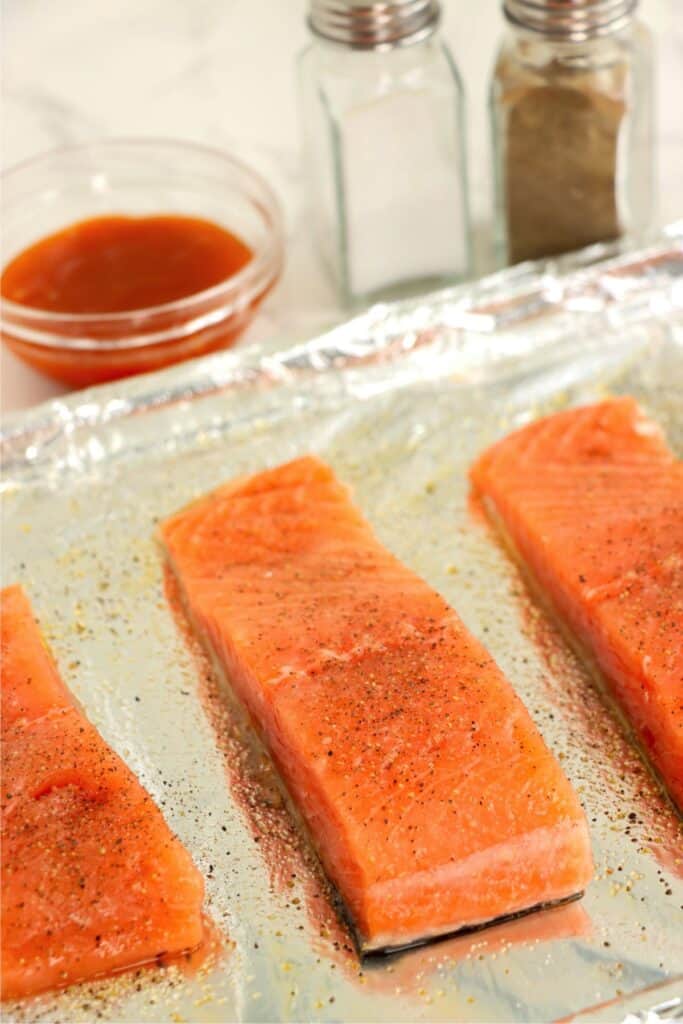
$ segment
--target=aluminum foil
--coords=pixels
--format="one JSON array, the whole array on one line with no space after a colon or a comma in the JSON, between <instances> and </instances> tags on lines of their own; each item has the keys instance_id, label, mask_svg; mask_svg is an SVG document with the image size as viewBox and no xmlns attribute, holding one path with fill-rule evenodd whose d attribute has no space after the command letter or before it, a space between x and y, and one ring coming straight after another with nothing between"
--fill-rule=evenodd
<instances>
[{"instance_id":1,"label":"aluminum foil","mask_svg":"<svg viewBox=\"0 0 683 1024\"><path fill-rule=\"evenodd\" d=\"M221 354L154 375L84 392L4 421L2 581L24 583L68 683L91 719L146 785L206 876L212 943L199 958L146 968L6 1008L6 1020L109 1021L658 1021L683 1019L683 836L678 818L565 643L528 597L515 568L468 504L467 467L484 445L539 414L613 393L632 393L666 430L674 448L683 456L683 224L638 253L595 251L563 262L524 266L475 284L397 306L380 306L318 338L280 352L252 348ZM444 595L498 659L581 795L591 825L596 878L581 902L385 959L359 962L318 867L282 808L267 760L253 750L170 604L154 531L157 520L235 474L253 471L311 450L331 461L386 545Z\"/></svg>"}]
</instances>

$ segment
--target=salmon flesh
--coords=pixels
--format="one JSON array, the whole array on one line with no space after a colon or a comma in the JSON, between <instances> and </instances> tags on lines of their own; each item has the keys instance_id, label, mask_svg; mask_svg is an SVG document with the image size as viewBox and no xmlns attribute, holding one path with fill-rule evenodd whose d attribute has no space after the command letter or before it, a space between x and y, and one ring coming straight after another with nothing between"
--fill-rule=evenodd
<instances>
[{"instance_id":1,"label":"salmon flesh","mask_svg":"<svg viewBox=\"0 0 683 1024\"><path fill-rule=\"evenodd\" d=\"M198 946L202 937L203 881L180 841L172 835L152 799L74 703L41 636L23 589L13 585L0 592L2 739L2 789L1 998L14 999L113 972Z\"/></svg>"},{"instance_id":2,"label":"salmon flesh","mask_svg":"<svg viewBox=\"0 0 683 1024\"><path fill-rule=\"evenodd\" d=\"M494 522L501 528L536 587L591 664L595 665L678 808L683 811L683 463L674 457L657 425L645 417L633 399L626 397L568 410L532 423L489 448L472 467L471 479Z\"/></svg>"},{"instance_id":3,"label":"salmon flesh","mask_svg":"<svg viewBox=\"0 0 683 1024\"><path fill-rule=\"evenodd\" d=\"M580 894L593 875L587 825L579 800L512 688L490 656L441 597L381 545L329 467L315 457L305 457L266 472L229 483L162 523L161 541L178 580L190 621L269 751L292 803L345 907L362 952L387 950L485 924Z\"/></svg>"}]
</instances>

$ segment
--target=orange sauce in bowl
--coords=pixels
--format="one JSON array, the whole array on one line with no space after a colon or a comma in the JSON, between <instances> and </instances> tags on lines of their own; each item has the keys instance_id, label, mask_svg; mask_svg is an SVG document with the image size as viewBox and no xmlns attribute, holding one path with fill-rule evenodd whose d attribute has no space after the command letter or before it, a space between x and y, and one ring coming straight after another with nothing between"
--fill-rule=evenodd
<instances>
[{"instance_id":1,"label":"orange sauce in bowl","mask_svg":"<svg viewBox=\"0 0 683 1024\"><path fill-rule=\"evenodd\" d=\"M5 268L0 279L1 297L32 308L60 313L89 314L126 312L171 303L221 283L244 267L252 257L251 249L234 234L207 220L185 216L160 215L140 217L109 215L78 222L37 242L16 256Z\"/></svg>"},{"instance_id":2,"label":"orange sauce in bowl","mask_svg":"<svg viewBox=\"0 0 683 1024\"><path fill-rule=\"evenodd\" d=\"M186 325L191 315L181 306L162 311L156 309L188 298L229 280L253 259L253 252L241 238L215 223L201 218L178 215L130 216L108 215L77 222L29 246L7 264L0 277L0 296L24 308L47 314L40 325L56 339L48 346L13 335L11 322L3 326L3 339L18 355L44 373L78 387L153 369L227 346L244 329L264 293L257 294L225 318L208 318L212 322L197 329ZM116 340L160 330L175 334L170 340L137 347L116 346ZM87 328L98 344L88 349L70 347L69 340L80 336L83 326L68 321L69 315L84 315L94 319Z\"/></svg>"}]
</instances>

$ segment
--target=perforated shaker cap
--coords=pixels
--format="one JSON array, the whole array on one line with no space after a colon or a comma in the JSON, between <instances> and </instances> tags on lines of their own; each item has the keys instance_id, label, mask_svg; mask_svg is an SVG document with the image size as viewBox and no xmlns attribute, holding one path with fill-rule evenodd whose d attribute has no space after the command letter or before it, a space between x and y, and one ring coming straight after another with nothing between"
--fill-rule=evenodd
<instances>
[{"instance_id":1,"label":"perforated shaker cap","mask_svg":"<svg viewBox=\"0 0 683 1024\"><path fill-rule=\"evenodd\" d=\"M638 0L503 0L503 9L508 20L527 29L552 37L572 41L580 41L617 32L629 23L637 6Z\"/></svg>"},{"instance_id":2,"label":"perforated shaker cap","mask_svg":"<svg viewBox=\"0 0 683 1024\"><path fill-rule=\"evenodd\" d=\"M328 40L357 49L385 49L417 43L432 34L440 21L441 8L439 0L385 0L381 3L370 0L310 0L309 25L314 33Z\"/></svg>"}]
</instances>

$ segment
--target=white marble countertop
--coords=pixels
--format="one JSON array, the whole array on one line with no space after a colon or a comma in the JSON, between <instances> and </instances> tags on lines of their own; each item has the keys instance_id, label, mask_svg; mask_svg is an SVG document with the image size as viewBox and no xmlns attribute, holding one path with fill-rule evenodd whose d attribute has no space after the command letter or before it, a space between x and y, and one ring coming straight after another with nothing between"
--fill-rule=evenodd
<instances>
[{"instance_id":1,"label":"white marble countertop","mask_svg":"<svg viewBox=\"0 0 683 1024\"><path fill-rule=\"evenodd\" d=\"M192 140L222 147L256 166L271 182L282 199L288 227L287 268L283 279L245 336L244 340L307 337L341 316L314 252L301 195L294 69L295 56L306 43L303 0L118 0L110 5L83 0L4 0L2 165L6 167L55 146L114 136L158 136ZM476 224L485 226L490 218L489 156L485 101L489 70L502 26L498 0L445 0L444 32L462 72L467 92L471 197ZM683 0L642 0L641 11L655 38L657 86L658 219L663 224L683 215ZM4 413L43 400L64 390L25 367L2 350L0 400ZM479 272L487 270L485 246L480 255Z\"/></svg>"}]
</instances>

